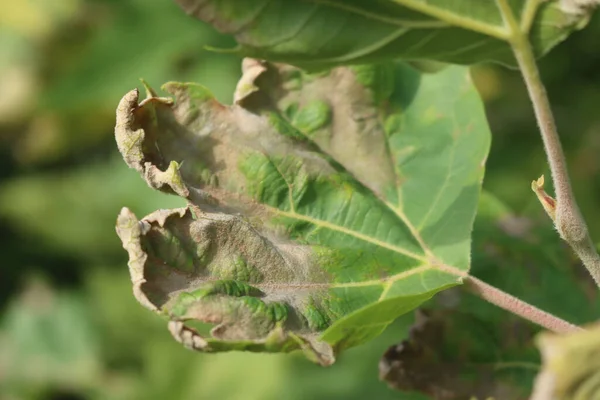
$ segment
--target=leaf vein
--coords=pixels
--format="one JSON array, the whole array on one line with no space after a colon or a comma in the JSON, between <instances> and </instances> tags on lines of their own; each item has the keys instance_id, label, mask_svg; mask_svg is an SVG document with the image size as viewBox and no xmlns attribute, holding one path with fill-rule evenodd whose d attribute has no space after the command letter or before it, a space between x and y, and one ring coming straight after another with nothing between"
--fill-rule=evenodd
<instances>
[{"instance_id":1,"label":"leaf vein","mask_svg":"<svg viewBox=\"0 0 600 400\"><path fill-rule=\"evenodd\" d=\"M477 32L503 40L507 41L509 40L510 32L504 27L500 27L486 24L476 20L427 4L426 3L414 0L391 0L395 3L430 16L441 20L453 25Z\"/></svg>"},{"instance_id":2,"label":"leaf vein","mask_svg":"<svg viewBox=\"0 0 600 400\"><path fill-rule=\"evenodd\" d=\"M404 28L417 29L444 28L452 27L446 22L437 20L425 21L413 21L387 17L379 14L373 13L363 9L349 5L327 0L308 0L308 1L325 5L363 16L363 17L386 23L400 26Z\"/></svg>"},{"instance_id":3,"label":"leaf vein","mask_svg":"<svg viewBox=\"0 0 600 400\"><path fill-rule=\"evenodd\" d=\"M265 205L265 207L269 208L274 214L278 214L282 216L310 223L316 226L324 228L351 236L363 241L395 252L423 262L428 262L425 257L391 244L365 235L342 226L337 225L330 222L293 212L289 212Z\"/></svg>"}]
</instances>

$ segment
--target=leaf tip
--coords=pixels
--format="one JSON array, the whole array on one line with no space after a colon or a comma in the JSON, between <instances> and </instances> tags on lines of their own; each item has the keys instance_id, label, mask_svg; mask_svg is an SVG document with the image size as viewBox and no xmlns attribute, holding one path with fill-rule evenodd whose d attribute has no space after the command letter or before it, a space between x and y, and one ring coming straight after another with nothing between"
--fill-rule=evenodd
<instances>
[{"instance_id":1,"label":"leaf tip","mask_svg":"<svg viewBox=\"0 0 600 400\"><path fill-rule=\"evenodd\" d=\"M261 61L250 58L244 58L242 65L242 77L236 87L234 94L234 103L240 105L253 94L259 91L260 89L256 82L259 76L260 76L267 71L267 66Z\"/></svg>"},{"instance_id":2,"label":"leaf tip","mask_svg":"<svg viewBox=\"0 0 600 400\"><path fill-rule=\"evenodd\" d=\"M146 92L146 99L154 97L158 97L157 93L156 92L148 83L145 79L140 77L139 79L143 86Z\"/></svg>"},{"instance_id":3,"label":"leaf tip","mask_svg":"<svg viewBox=\"0 0 600 400\"><path fill-rule=\"evenodd\" d=\"M129 209L127 207L123 207L120 211L117 218L116 228L118 233L124 229L128 229L131 228L132 224L136 224L138 222L137 218L133 212ZM121 236L121 234L118 235Z\"/></svg>"}]
</instances>

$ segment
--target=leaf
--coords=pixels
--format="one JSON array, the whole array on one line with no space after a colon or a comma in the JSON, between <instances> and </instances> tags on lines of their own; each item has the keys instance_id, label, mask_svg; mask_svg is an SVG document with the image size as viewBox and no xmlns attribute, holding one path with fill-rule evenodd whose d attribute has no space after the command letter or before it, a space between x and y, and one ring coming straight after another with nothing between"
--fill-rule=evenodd
<instances>
[{"instance_id":1,"label":"leaf","mask_svg":"<svg viewBox=\"0 0 600 400\"><path fill-rule=\"evenodd\" d=\"M128 89L133 81L142 76L150 80L161 80L173 75L184 78L205 78L208 74L197 74L198 68L207 63L211 68L220 68L227 78L233 79L232 70L235 66L235 61L227 63L218 57L210 60L197 51L197 42L212 40L222 42L216 34L207 27L199 27L183 15L177 6L168 1L162 1L149 3L143 0L131 0L124 2L90 4L81 13L89 13L90 22L98 19L97 13L102 15L101 26L91 30L87 38L84 32L73 32L85 37L85 46L77 47L67 43L55 49L67 60L51 69L55 72L49 85L41 95L41 102L46 109L62 112L79 113L85 107L112 111L115 93L119 94ZM233 89L222 79L215 79L215 90L220 94ZM186 70L177 65L185 58L189 64ZM127 58L128 54L136 53L135 62ZM74 140L81 136L74 133ZM86 87L85 92L80 89Z\"/></svg>"},{"instance_id":2,"label":"leaf","mask_svg":"<svg viewBox=\"0 0 600 400\"><path fill-rule=\"evenodd\" d=\"M68 171L38 173L5 182L0 185L0 216L14 225L24 236L36 238L52 248L83 259L97 259L104 260L116 254L114 231L103 222L111 218L119 211L121 202L126 201L131 208L139 212L149 212L160 205L174 207L184 205L181 199L170 197L147 189L134 172L122 169L121 161L114 158L105 163L89 162L85 167L72 169ZM110 181L112 186L110 192L97 182ZM45 259L42 252L39 259ZM33 254L33 249L29 249L29 254ZM82 192L87 195L82 199Z\"/></svg>"},{"instance_id":3,"label":"leaf","mask_svg":"<svg viewBox=\"0 0 600 400\"><path fill-rule=\"evenodd\" d=\"M526 375L532 367L523 363L503 363L498 356L499 348L493 330L471 315L455 311L441 310L430 311L418 310L416 322L411 329L409 338L396 345L389 348L383 356L379 365L380 378L393 388L402 391L417 390L428 395L437 400L488 399L526 399L526 394L511 379L511 373L516 370L519 375Z\"/></svg>"},{"instance_id":4,"label":"leaf","mask_svg":"<svg viewBox=\"0 0 600 400\"><path fill-rule=\"evenodd\" d=\"M566 335L560 335L546 332L539 335L536 341L541 351L543 360L543 368L536 380L534 392L530 400L544 400L548 399L561 400L597 399L600 395L600 327L597 323L586 330Z\"/></svg>"},{"instance_id":5,"label":"leaf","mask_svg":"<svg viewBox=\"0 0 600 400\"><path fill-rule=\"evenodd\" d=\"M232 52L246 56L290 63L308 69L316 70L336 65L373 62L396 58L413 60L426 59L459 64L470 64L486 61L515 64L509 42L511 35L498 2L474 0L380 0L376 1L354 0L262 0L238 1L176 0L186 12L213 25L221 32L233 35L239 44ZM572 13L561 10L558 0L544 2L537 0L504 0L524 32L528 33L536 53L542 55L568 36L570 32L586 23L590 13Z\"/></svg>"},{"instance_id":6,"label":"leaf","mask_svg":"<svg viewBox=\"0 0 600 400\"><path fill-rule=\"evenodd\" d=\"M39 398L51 388L68 388L79 391L89 389L94 383L102 378L102 367L99 361L99 343L82 297L78 294L66 292L56 292L39 279L31 279L22 293L9 307L1 320L0 338L0 395L4 398Z\"/></svg>"},{"instance_id":7,"label":"leaf","mask_svg":"<svg viewBox=\"0 0 600 400\"><path fill-rule=\"evenodd\" d=\"M380 334L392 321L445 288L459 284L469 268L470 235L489 142L489 132L480 101L464 68L450 67L437 74L422 75L400 63L337 69L311 76L292 68L246 60L233 107L219 104L203 86L171 82L163 87L175 100L156 97L150 88L148 97L139 104L137 89L126 94L117 110L116 141L127 164L139 171L151 187L189 199L188 208L158 211L140 220L125 208L117 220L117 231L130 258L129 265L136 297L147 308L169 316L171 333L188 347L209 352L235 350L279 352L302 349L308 357L327 366L341 350L360 344ZM201 321L216 325L206 338L187 321Z\"/></svg>"}]
</instances>

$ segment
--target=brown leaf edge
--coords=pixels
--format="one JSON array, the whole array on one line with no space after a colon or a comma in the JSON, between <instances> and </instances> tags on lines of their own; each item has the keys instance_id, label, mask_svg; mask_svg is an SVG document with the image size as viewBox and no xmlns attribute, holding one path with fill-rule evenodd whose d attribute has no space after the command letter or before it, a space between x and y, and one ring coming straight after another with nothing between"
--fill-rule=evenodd
<instances>
[{"instance_id":1,"label":"brown leaf edge","mask_svg":"<svg viewBox=\"0 0 600 400\"><path fill-rule=\"evenodd\" d=\"M145 307L161 315L169 317L167 312L154 304L148 297L144 288L148 284L144 270L149 257L142 248L142 238L152 225L163 226L168 218L183 218L194 204L206 204L217 205L218 201L205 192L193 187L188 188L179 170L179 164L172 160L164 170L155 165L157 161L145 154L144 142L146 134L140 121L149 118L156 118L156 110L163 110L174 107L173 101L168 98L157 97L155 92L144 83L146 87L147 97L139 103L139 91L135 89L127 93L122 99L117 109L117 118L115 133L119 149L128 166L138 171L151 188L186 198L190 203L189 207L172 210L160 210L140 220L127 208L122 209L117 219L116 231L129 255L129 267L135 299ZM205 338L195 329L178 320L169 320L168 329L175 339L189 349L210 353L234 350L257 352L288 352L300 350L312 361L324 366L332 365L335 359L331 346L314 338L305 338L277 327L264 338L248 340L223 340L213 337ZM257 91L251 82L266 69L262 64L253 60L248 60L245 68L254 69L241 80L236 90L235 99L236 105L240 103ZM219 325L213 328L212 332L219 332ZM220 106L214 99L215 106Z\"/></svg>"}]
</instances>

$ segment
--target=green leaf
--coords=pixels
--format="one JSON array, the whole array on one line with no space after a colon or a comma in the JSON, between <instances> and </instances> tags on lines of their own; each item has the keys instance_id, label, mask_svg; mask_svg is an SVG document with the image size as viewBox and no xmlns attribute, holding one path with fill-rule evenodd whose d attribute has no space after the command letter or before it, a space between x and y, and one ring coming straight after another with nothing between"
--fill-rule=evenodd
<instances>
[{"instance_id":1,"label":"green leaf","mask_svg":"<svg viewBox=\"0 0 600 400\"><path fill-rule=\"evenodd\" d=\"M230 51L246 56L290 63L308 69L314 70L336 65L364 63L396 58L413 60L426 59L461 64L470 64L485 61L515 64L509 42L511 34L497 1L463 0L382 0L376 1L354 0L274 0L222 1L176 0L186 12L213 25L220 31L234 36L240 46ZM541 55L568 36L570 32L586 23L590 13L575 13L562 11L558 0L543 2L539 0L504 0L523 31L528 34L537 54Z\"/></svg>"},{"instance_id":2,"label":"green leaf","mask_svg":"<svg viewBox=\"0 0 600 400\"><path fill-rule=\"evenodd\" d=\"M78 294L67 292L57 292L38 279L31 279L19 298L14 299L0 323L0 367L2 371L0 393L1 398L42 398L44 390L51 388L70 388L74 390L86 390L102 377L102 366L99 360L99 344L83 298Z\"/></svg>"},{"instance_id":3,"label":"green leaf","mask_svg":"<svg viewBox=\"0 0 600 400\"><path fill-rule=\"evenodd\" d=\"M597 323L585 330L567 335L561 335L550 333L544 333L539 335L536 341L542 353L543 363L543 368L536 380L534 391L531 400L553 399L558 400L572 400L595 399L600 396L600 327Z\"/></svg>"},{"instance_id":4,"label":"green leaf","mask_svg":"<svg viewBox=\"0 0 600 400\"><path fill-rule=\"evenodd\" d=\"M129 265L136 297L145 307L168 316L171 333L186 346L203 351L247 350L275 352L302 349L309 358L326 365L342 350L365 342L381 333L392 321L445 288L459 284L469 268L470 236L490 138L482 106L465 68L450 67L437 74L422 75L402 63L340 68L312 76L293 68L246 60L233 107L221 105L202 85L170 83L163 87L175 100L156 97L151 93L139 105L137 89L125 95L117 111L116 141L126 162L141 173L151 187L188 198L189 207L173 210L160 210L140 220L125 208L118 217L117 231L130 258ZM216 325L208 338L186 321L201 321Z\"/></svg>"},{"instance_id":5,"label":"green leaf","mask_svg":"<svg viewBox=\"0 0 600 400\"><path fill-rule=\"evenodd\" d=\"M0 216L13 224L20 233L67 253L87 260L94 259L105 260L109 257L114 256L118 249L115 245L114 230L103 222L111 219L119 210L123 201L137 212L149 212L160 206L178 207L184 204L183 200L149 190L133 171L124 170L120 160L114 158L104 164L88 162L85 167L57 172L53 171L35 174L4 182L0 186ZM97 183L110 181L111 191ZM81 195L85 192L85 200Z\"/></svg>"}]
</instances>

